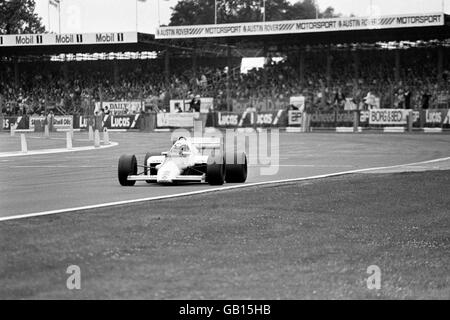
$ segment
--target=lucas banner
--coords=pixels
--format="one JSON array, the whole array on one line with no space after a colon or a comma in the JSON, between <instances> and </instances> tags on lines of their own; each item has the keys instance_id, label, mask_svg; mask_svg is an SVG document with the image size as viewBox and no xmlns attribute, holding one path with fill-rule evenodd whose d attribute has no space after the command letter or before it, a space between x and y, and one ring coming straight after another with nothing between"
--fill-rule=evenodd
<instances>
[{"instance_id":1,"label":"lucas banner","mask_svg":"<svg viewBox=\"0 0 450 320\"><path fill-rule=\"evenodd\" d=\"M2 118L2 126L3 130L7 130L11 129L11 125L16 125L17 123L17 128L15 129L27 129L29 128L28 117L24 116L6 116Z\"/></svg>"},{"instance_id":2,"label":"lucas banner","mask_svg":"<svg viewBox=\"0 0 450 320\"><path fill-rule=\"evenodd\" d=\"M444 13L434 13L422 14L395 15L374 17L357 17L322 19L298 20L267 22L240 23L213 25L202 25L167 27L159 27L154 38L159 39L197 38L216 37L245 36L262 35L292 34L325 32L336 31L347 31L396 28L421 27L441 26L444 25Z\"/></svg>"},{"instance_id":3,"label":"lucas banner","mask_svg":"<svg viewBox=\"0 0 450 320\"><path fill-rule=\"evenodd\" d=\"M217 127L274 127L285 126L287 121L285 113L282 109L274 112L247 112L242 113L228 112L216 112L215 115L216 118L215 121Z\"/></svg>"},{"instance_id":4,"label":"lucas banner","mask_svg":"<svg viewBox=\"0 0 450 320\"><path fill-rule=\"evenodd\" d=\"M424 122L426 126L439 127L446 127L446 128L450 127L450 109L428 109L430 110L422 111L422 117L424 117Z\"/></svg>"},{"instance_id":5,"label":"lucas banner","mask_svg":"<svg viewBox=\"0 0 450 320\"><path fill-rule=\"evenodd\" d=\"M103 122L102 124L104 128L113 129L139 129L140 127L140 114L135 114L137 115L105 115L103 118Z\"/></svg>"}]
</instances>

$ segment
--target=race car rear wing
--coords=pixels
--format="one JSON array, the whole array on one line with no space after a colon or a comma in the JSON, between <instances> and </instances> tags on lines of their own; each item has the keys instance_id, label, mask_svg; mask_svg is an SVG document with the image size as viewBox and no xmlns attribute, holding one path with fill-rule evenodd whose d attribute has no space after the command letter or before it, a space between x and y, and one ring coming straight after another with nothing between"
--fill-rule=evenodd
<instances>
[{"instance_id":1,"label":"race car rear wing","mask_svg":"<svg viewBox=\"0 0 450 320\"><path fill-rule=\"evenodd\" d=\"M193 145L200 150L205 149L220 149L222 146L222 139L219 137L202 137L198 138L194 137L188 139L192 144Z\"/></svg>"}]
</instances>

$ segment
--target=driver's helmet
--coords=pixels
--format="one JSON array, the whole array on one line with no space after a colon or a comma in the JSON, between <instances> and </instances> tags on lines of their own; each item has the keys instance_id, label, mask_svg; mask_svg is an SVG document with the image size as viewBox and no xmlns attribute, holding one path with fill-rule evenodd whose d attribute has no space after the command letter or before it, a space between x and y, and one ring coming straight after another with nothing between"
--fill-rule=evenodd
<instances>
[{"instance_id":1,"label":"driver's helmet","mask_svg":"<svg viewBox=\"0 0 450 320\"><path fill-rule=\"evenodd\" d=\"M189 148L187 144L187 140L186 139L182 137L176 141L170 150L170 154L173 155L179 155L181 156L184 151L189 151Z\"/></svg>"}]
</instances>

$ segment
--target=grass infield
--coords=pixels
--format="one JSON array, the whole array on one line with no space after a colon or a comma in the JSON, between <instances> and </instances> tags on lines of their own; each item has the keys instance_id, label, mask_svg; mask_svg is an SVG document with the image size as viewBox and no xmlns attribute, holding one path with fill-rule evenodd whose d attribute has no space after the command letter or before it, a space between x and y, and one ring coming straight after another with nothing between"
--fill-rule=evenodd
<instances>
[{"instance_id":1,"label":"grass infield","mask_svg":"<svg viewBox=\"0 0 450 320\"><path fill-rule=\"evenodd\" d=\"M72 213L10 221L0 223L0 299L29 298L33 299L64 298L232 299L377 299L416 299L429 298L448 299L450 295L450 170L433 172L390 174L363 174L274 186L260 187ZM81 270L81 290L66 289L66 268L77 264ZM381 270L381 290L369 290L366 285L367 267L377 265Z\"/></svg>"}]
</instances>

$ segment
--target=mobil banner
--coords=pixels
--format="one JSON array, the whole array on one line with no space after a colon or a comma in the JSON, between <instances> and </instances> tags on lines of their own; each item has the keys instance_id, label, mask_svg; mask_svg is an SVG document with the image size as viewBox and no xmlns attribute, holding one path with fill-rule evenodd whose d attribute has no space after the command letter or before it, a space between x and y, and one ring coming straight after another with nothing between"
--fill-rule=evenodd
<instances>
[{"instance_id":1,"label":"mobil banner","mask_svg":"<svg viewBox=\"0 0 450 320\"><path fill-rule=\"evenodd\" d=\"M190 106L191 100L185 99L171 99L169 105L170 103L170 113L189 112L190 110ZM207 113L211 110L213 110L213 107L214 99L209 97L203 97L201 98L200 99L200 113Z\"/></svg>"},{"instance_id":2,"label":"mobil banner","mask_svg":"<svg viewBox=\"0 0 450 320\"><path fill-rule=\"evenodd\" d=\"M109 111L110 114L120 115L131 114L135 114L141 112L142 108L142 102L140 101L113 101L109 102L96 102L95 105L95 112L98 112L103 108L105 112Z\"/></svg>"},{"instance_id":3,"label":"mobil banner","mask_svg":"<svg viewBox=\"0 0 450 320\"><path fill-rule=\"evenodd\" d=\"M406 125L407 123L408 116L411 110L405 109L373 109L369 111L369 125ZM419 119L419 112L413 110L413 122L417 122Z\"/></svg>"},{"instance_id":4,"label":"mobil banner","mask_svg":"<svg viewBox=\"0 0 450 320\"><path fill-rule=\"evenodd\" d=\"M430 109L422 112L422 117L424 117L424 121L425 126L450 127L450 109Z\"/></svg>"},{"instance_id":5,"label":"mobil banner","mask_svg":"<svg viewBox=\"0 0 450 320\"><path fill-rule=\"evenodd\" d=\"M156 118L157 122L156 124L158 128L165 128L169 127L176 128L189 128L193 127L195 113L191 112L186 112L184 113L157 113Z\"/></svg>"},{"instance_id":6,"label":"mobil banner","mask_svg":"<svg viewBox=\"0 0 450 320\"><path fill-rule=\"evenodd\" d=\"M137 115L105 115L103 118L103 127L105 127L109 129L139 129L140 127L140 114L135 114Z\"/></svg>"}]
</instances>

